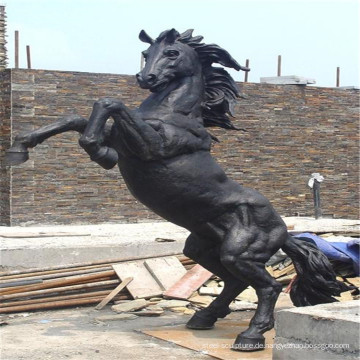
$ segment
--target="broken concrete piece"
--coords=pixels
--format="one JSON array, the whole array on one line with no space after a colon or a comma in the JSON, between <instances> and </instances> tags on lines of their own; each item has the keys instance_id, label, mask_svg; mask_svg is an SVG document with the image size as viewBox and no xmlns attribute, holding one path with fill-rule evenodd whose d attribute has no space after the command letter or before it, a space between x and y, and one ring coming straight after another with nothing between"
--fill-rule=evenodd
<instances>
[{"instance_id":1,"label":"broken concrete piece","mask_svg":"<svg viewBox=\"0 0 360 360\"><path fill-rule=\"evenodd\" d=\"M341 293L342 294L338 297L334 297L339 301L341 302L348 301L354 300L353 299L353 295L351 294L353 290L349 291L348 291Z\"/></svg>"},{"instance_id":2,"label":"broken concrete piece","mask_svg":"<svg viewBox=\"0 0 360 360\"><path fill-rule=\"evenodd\" d=\"M257 305L254 303L246 301L240 301L236 300L229 305L231 311L242 311L251 310L255 310L257 309Z\"/></svg>"},{"instance_id":3,"label":"broken concrete piece","mask_svg":"<svg viewBox=\"0 0 360 360\"><path fill-rule=\"evenodd\" d=\"M170 311L178 313L184 313L187 309L187 307L171 307L173 308L169 308Z\"/></svg>"},{"instance_id":4,"label":"broken concrete piece","mask_svg":"<svg viewBox=\"0 0 360 360\"><path fill-rule=\"evenodd\" d=\"M148 306L148 307L139 311L133 313L138 316L148 316L150 317L163 315L164 311L161 307L153 306Z\"/></svg>"},{"instance_id":5,"label":"broken concrete piece","mask_svg":"<svg viewBox=\"0 0 360 360\"><path fill-rule=\"evenodd\" d=\"M184 315L193 315L195 312L195 310L187 308L186 309L184 312Z\"/></svg>"},{"instance_id":6,"label":"broken concrete piece","mask_svg":"<svg viewBox=\"0 0 360 360\"><path fill-rule=\"evenodd\" d=\"M189 301L179 300L163 300L156 304L156 306L165 309L177 307L186 307L189 303Z\"/></svg>"},{"instance_id":7,"label":"broken concrete piece","mask_svg":"<svg viewBox=\"0 0 360 360\"><path fill-rule=\"evenodd\" d=\"M150 298L149 301L152 302L156 302L161 301L164 299L161 297L152 297L154 298Z\"/></svg>"},{"instance_id":8,"label":"broken concrete piece","mask_svg":"<svg viewBox=\"0 0 360 360\"><path fill-rule=\"evenodd\" d=\"M135 299L137 300L132 300L125 303L114 305L110 308L114 311L118 313L127 312L133 311L141 309L145 307L150 303L144 299Z\"/></svg>"},{"instance_id":9,"label":"broken concrete piece","mask_svg":"<svg viewBox=\"0 0 360 360\"><path fill-rule=\"evenodd\" d=\"M246 289L240 294L236 297L236 300L246 301L254 303L258 303L258 299L255 290L251 287L249 287Z\"/></svg>"},{"instance_id":10,"label":"broken concrete piece","mask_svg":"<svg viewBox=\"0 0 360 360\"><path fill-rule=\"evenodd\" d=\"M346 282L359 288L360 286L360 277L355 277L353 278L346 278L345 280Z\"/></svg>"},{"instance_id":11,"label":"broken concrete piece","mask_svg":"<svg viewBox=\"0 0 360 360\"><path fill-rule=\"evenodd\" d=\"M134 314L120 313L122 314L112 315L107 315L96 317L95 320L98 321L105 322L123 320L132 320L138 317Z\"/></svg>"},{"instance_id":12,"label":"broken concrete piece","mask_svg":"<svg viewBox=\"0 0 360 360\"><path fill-rule=\"evenodd\" d=\"M219 282L215 281L217 280L210 280L212 279L208 280L209 281L205 282L204 286L207 287L217 287L219 286Z\"/></svg>"},{"instance_id":13,"label":"broken concrete piece","mask_svg":"<svg viewBox=\"0 0 360 360\"><path fill-rule=\"evenodd\" d=\"M193 295L189 300L192 304L197 305L203 307L207 307L214 299L210 296L202 296L195 294L197 295Z\"/></svg>"},{"instance_id":14,"label":"broken concrete piece","mask_svg":"<svg viewBox=\"0 0 360 360\"><path fill-rule=\"evenodd\" d=\"M223 288L221 287L204 287L206 286L199 288L199 294L201 295L205 295L216 296L220 294L222 292Z\"/></svg>"}]
</instances>

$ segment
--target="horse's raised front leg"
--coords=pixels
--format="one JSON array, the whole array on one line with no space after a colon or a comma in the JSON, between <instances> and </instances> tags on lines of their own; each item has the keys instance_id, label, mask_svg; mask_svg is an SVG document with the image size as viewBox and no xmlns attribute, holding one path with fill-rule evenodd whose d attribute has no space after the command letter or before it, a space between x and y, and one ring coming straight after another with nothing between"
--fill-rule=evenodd
<instances>
[{"instance_id":1,"label":"horse's raised front leg","mask_svg":"<svg viewBox=\"0 0 360 360\"><path fill-rule=\"evenodd\" d=\"M99 100L94 103L93 110L87 125L79 141L80 146L90 155L90 159L96 162L106 169L110 169L116 165L118 161L118 154L116 150L103 144L104 132L106 123L110 116L111 110L109 106L113 104L116 100L104 98Z\"/></svg>"},{"instance_id":2,"label":"horse's raised front leg","mask_svg":"<svg viewBox=\"0 0 360 360\"><path fill-rule=\"evenodd\" d=\"M118 156L114 149L104 146L100 141L104 126L109 117L113 117L118 133L118 137L115 141L117 150L121 153L120 148L125 151L128 156L132 156L140 158L144 160L152 160L162 155L163 140L157 131L143 120L138 114L129 110L120 100L108 98L98 100L94 105L93 111L90 117L88 125L79 141L80 145L84 148L93 160L99 163L110 163L115 162L115 155Z\"/></svg>"},{"instance_id":3,"label":"horse's raised front leg","mask_svg":"<svg viewBox=\"0 0 360 360\"><path fill-rule=\"evenodd\" d=\"M49 125L43 126L36 130L16 136L11 148L6 151L5 163L8 165L17 165L29 160L29 155L28 148L32 148L41 143L48 138L61 133L69 131L75 131L82 133L86 127L87 123L87 119L77 115L69 115Z\"/></svg>"},{"instance_id":4,"label":"horse's raised front leg","mask_svg":"<svg viewBox=\"0 0 360 360\"><path fill-rule=\"evenodd\" d=\"M213 246L207 239L191 234L187 239L184 250L184 254L198 263L208 270L222 279L225 285L220 295L206 308L196 312L188 322L186 326L191 329L201 330L212 329L218 318L223 318L230 313L229 305L234 300L237 295L247 288L248 284L241 281L230 273L223 265L220 261L219 247Z\"/></svg>"}]
</instances>

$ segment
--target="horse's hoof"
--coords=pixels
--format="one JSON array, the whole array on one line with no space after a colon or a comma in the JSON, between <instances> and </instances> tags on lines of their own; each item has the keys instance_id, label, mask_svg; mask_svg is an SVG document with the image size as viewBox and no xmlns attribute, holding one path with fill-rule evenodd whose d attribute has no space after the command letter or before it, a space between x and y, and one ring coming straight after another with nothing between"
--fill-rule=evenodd
<instances>
[{"instance_id":1,"label":"horse's hoof","mask_svg":"<svg viewBox=\"0 0 360 360\"><path fill-rule=\"evenodd\" d=\"M105 169L108 170L112 169L118 162L118 156L117 152L113 149L108 147L102 146L99 151L90 157L92 161L94 161Z\"/></svg>"},{"instance_id":2,"label":"horse's hoof","mask_svg":"<svg viewBox=\"0 0 360 360\"><path fill-rule=\"evenodd\" d=\"M206 317L201 317L195 313L189 321L187 322L186 327L190 329L199 330L209 330L214 328L214 325L217 319L216 317L210 317L204 318Z\"/></svg>"},{"instance_id":3,"label":"horse's hoof","mask_svg":"<svg viewBox=\"0 0 360 360\"><path fill-rule=\"evenodd\" d=\"M11 149L10 149L6 151L5 156L5 165L9 166L13 166L21 164L25 162L29 159L29 152L27 151L11 151Z\"/></svg>"},{"instance_id":4,"label":"horse's hoof","mask_svg":"<svg viewBox=\"0 0 360 360\"><path fill-rule=\"evenodd\" d=\"M241 334L239 334L236 339L231 349L237 351L247 351L247 352L264 350L265 348L265 340L264 336L260 335L259 337L254 338L246 337Z\"/></svg>"}]
</instances>

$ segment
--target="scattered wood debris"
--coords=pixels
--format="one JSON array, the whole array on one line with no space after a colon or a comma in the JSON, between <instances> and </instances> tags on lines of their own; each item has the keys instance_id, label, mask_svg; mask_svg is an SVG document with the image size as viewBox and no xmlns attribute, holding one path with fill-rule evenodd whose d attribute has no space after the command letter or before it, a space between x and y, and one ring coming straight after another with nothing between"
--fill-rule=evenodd
<instances>
[{"instance_id":1,"label":"scattered wood debris","mask_svg":"<svg viewBox=\"0 0 360 360\"><path fill-rule=\"evenodd\" d=\"M160 286L162 290L167 290L184 276L187 272L187 271L178 259L174 256L170 257L156 258L145 260L144 264L147 269Z\"/></svg>"},{"instance_id":2,"label":"scattered wood debris","mask_svg":"<svg viewBox=\"0 0 360 360\"><path fill-rule=\"evenodd\" d=\"M0 314L52 309L73 306L96 304L95 309L100 310L109 303L113 303L112 310L117 313L111 316L99 316L94 319L100 322L123 320L130 320L140 316L160 316L166 311L172 311L191 316L195 311L208 306L216 297L220 295L224 287L224 282L202 267L183 255L169 257L149 258L135 261L131 259L122 262L112 261L101 263L90 263L38 269L20 270L0 273ZM266 268L268 272L287 288L285 292L289 291L296 275L291 259L287 258ZM249 287L233 301L230 307L232 311L243 311L256 309L258 299L254 289ZM339 280L359 288L360 278L355 276L349 267L344 267L340 264ZM359 290L353 290L342 294L338 301L346 301L359 298Z\"/></svg>"},{"instance_id":3,"label":"scattered wood debris","mask_svg":"<svg viewBox=\"0 0 360 360\"><path fill-rule=\"evenodd\" d=\"M127 277L133 277L133 281L128 284L127 288L130 293L134 299L150 297L158 296L162 295L163 290L147 269L143 261L139 261L129 262L113 265L114 270L120 279L123 279Z\"/></svg>"},{"instance_id":4,"label":"scattered wood debris","mask_svg":"<svg viewBox=\"0 0 360 360\"><path fill-rule=\"evenodd\" d=\"M206 281L211 278L213 274L198 264L197 264L189 271L177 282L169 289L163 293L163 296L167 298L183 299L187 299Z\"/></svg>"},{"instance_id":5,"label":"scattered wood debris","mask_svg":"<svg viewBox=\"0 0 360 360\"><path fill-rule=\"evenodd\" d=\"M112 265L124 264L128 264L134 260L130 258L125 260L121 261L115 259L104 262L92 262L77 264L66 265L55 267L39 268L0 272L0 314L52 309L88 305L95 304L100 305L101 302L112 293L127 276L122 275L120 279ZM123 287L110 301L113 303L119 301L132 300L133 298L127 287ZM190 270L195 264L192 260L182 255L176 257L186 270ZM162 290L160 289L157 295L162 299Z\"/></svg>"}]
</instances>

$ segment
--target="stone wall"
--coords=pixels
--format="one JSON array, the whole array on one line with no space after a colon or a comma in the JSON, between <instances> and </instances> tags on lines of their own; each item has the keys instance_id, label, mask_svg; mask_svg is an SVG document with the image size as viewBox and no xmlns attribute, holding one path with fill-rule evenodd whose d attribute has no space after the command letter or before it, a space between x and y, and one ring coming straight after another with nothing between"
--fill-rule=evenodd
<instances>
[{"instance_id":1,"label":"stone wall","mask_svg":"<svg viewBox=\"0 0 360 360\"><path fill-rule=\"evenodd\" d=\"M8 225L10 221L10 171L5 166L3 160L5 150L10 146L11 134L11 96L10 75L10 71L0 71L0 225Z\"/></svg>"},{"instance_id":2,"label":"stone wall","mask_svg":"<svg viewBox=\"0 0 360 360\"><path fill-rule=\"evenodd\" d=\"M289 85L269 85L246 82L242 87L245 98L241 99L236 109L235 124L248 132L230 131L214 128L210 130L222 142L213 146L213 154L233 179L260 191L271 200L281 215L313 215L312 193L306 184L312 172L319 172L326 178L320 189L324 214L338 217L357 218L359 213L358 183L359 90L350 90ZM106 171L90 161L86 153L77 145L78 134L69 132L52 138L30 151L30 159L27 163L5 170L2 166L2 178L11 180L1 182L2 224L11 225L156 221L161 219L133 199L126 188L117 169ZM63 115L75 113L88 117L93 103L97 99L105 96L121 98L129 107L137 107L148 94L137 86L134 76L72 72L14 69L7 69L0 75L11 79L12 107L2 95L2 107L7 115L1 129L1 139L6 147L12 136L53 122ZM12 123L11 135L7 124ZM11 196L5 199L11 188Z\"/></svg>"}]
</instances>

